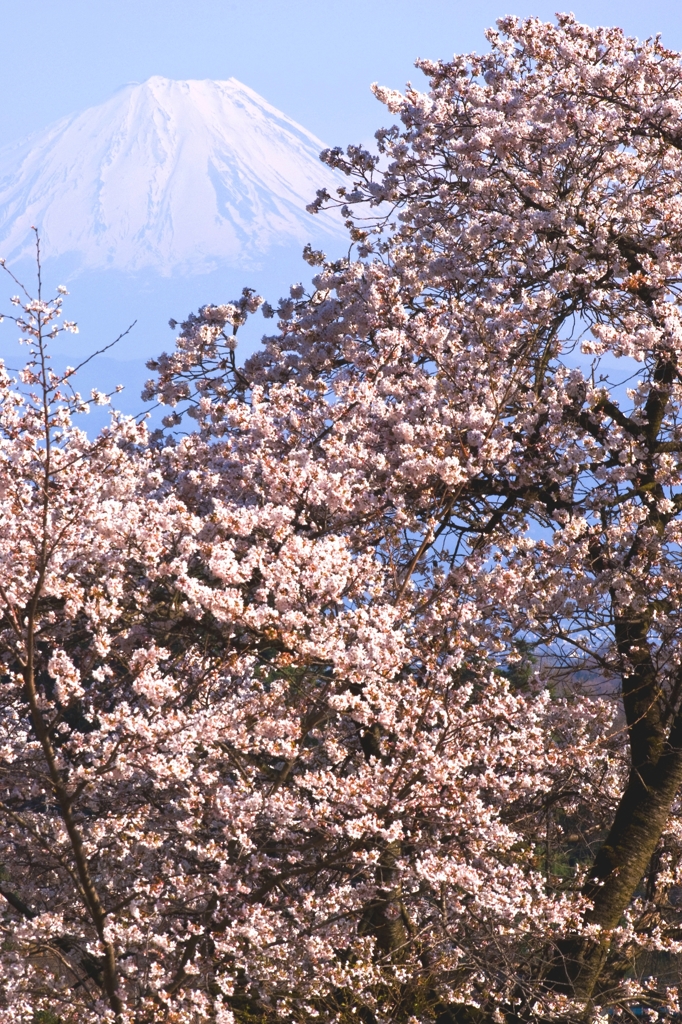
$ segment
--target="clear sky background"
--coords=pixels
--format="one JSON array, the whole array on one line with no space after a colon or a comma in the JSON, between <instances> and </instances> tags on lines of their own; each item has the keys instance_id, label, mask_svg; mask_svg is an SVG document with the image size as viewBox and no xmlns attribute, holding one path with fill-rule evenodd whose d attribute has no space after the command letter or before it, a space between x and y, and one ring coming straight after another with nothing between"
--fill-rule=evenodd
<instances>
[{"instance_id":1,"label":"clear sky background","mask_svg":"<svg viewBox=\"0 0 682 1024\"><path fill-rule=\"evenodd\" d=\"M617 24L640 38L660 32L668 46L682 50L682 0L578 0L561 8L555 0L293 0L0 0L0 146L43 127L62 116L101 102L125 82L142 81L155 74L173 78L238 78L331 145L367 140L389 117L368 90L373 80L398 89L411 77L417 85L422 79L412 66L415 57L447 58L455 52L486 49L483 30L503 14L536 15L550 21L557 9L572 9L578 18L591 24Z\"/></svg>"}]
</instances>

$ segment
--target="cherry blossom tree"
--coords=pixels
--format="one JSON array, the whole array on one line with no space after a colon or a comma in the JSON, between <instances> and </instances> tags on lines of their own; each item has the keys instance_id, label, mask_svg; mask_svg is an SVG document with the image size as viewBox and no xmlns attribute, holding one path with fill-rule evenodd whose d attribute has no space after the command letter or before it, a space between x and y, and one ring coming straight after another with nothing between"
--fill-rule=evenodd
<instances>
[{"instance_id":1,"label":"cherry blossom tree","mask_svg":"<svg viewBox=\"0 0 682 1024\"><path fill-rule=\"evenodd\" d=\"M446 1013L448 1004L511 999L524 969L532 992L532 957L551 934L579 925L580 897L547 886L534 837L546 797L580 808L599 780L617 796L617 781L603 737L608 708L518 691L495 669L473 625L451 634L443 601L424 616L410 611L417 592L396 602L395 569L383 556L389 542L361 538L353 487L345 496L337 468L295 426L300 395L255 388L229 405L229 429L199 429L175 444L119 417L92 441L70 421L88 405L71 387L75 371L52 372L46 344L60 331L61 296L49 301L16 296L17 324L31 347L18 381L2 376L2 779L2 1019L9 1021L218 1021L354 1019L358 1012L384 1021ZM238 325L246 311L236 303L191 320L185 333L217 338L228 318Z\"/></svg>"},{"instance_id":2,"label":"cherry blossom tree","mask_svg":"<svg viewBox=\"0 0 682 1024\"><path fill-rule=\"evenodd\" d=\"M546 987L584 1001L611 999L639 944L678 950L678 921L670 900L679 858L676 795L680 783L679 556L679 298L680 60L657 40L639 44L616 30L591 30L564 16L554 26L505 19L490 37L491 54L419 65L432 81L430 93L376 91L403 125L377 134L381 160L358 148L329 151L324 158L353 181L340 198L358 258L332 265L310 251L307 258L322 267L309 298L296 289L279 305L280 329L238 377L216 373L221 353L207 343L210 315L188 323L180 350L159 368L173 402L184 396L206 431L221 435L224 410L247 381L294 402L326 464L334 462L340 489L354 503L346 516L356 544L370 542L393 576L396 603L408 601L416 619L438 607L442 622L502 659L530 647L570 679L579 670L621 694L628 747L626 783L582 890L589 903L581 929L562 938L547 959ZM314 209L338 201L321 192Z\"/></svg>"},{"instance_id":3,"label":"cherry blossom tree","mask_svg":"<svg viewBox=\"0 0 682 1024\"><path fill-rule=\"evenodd\" d=\"M277 307L278 329L243 366L236 361L236 332L262 301L247 288L238 301L204 308L183 323L175 351L154 361L147 393L170 407L162 432L118 416L92 441L71 420L88 404L49 366L47 346L60 324L61 299L17 298L17 322L30 347L26 369L0 380L1 783L3 932L0 1020L36 1022L408 1022L575 1020L625 1012L634 1001L675 1010L675 989L641 977L646 956L658 963L682 950L676 893L682 881L682 678L680 666L680 330L682 65L678 54L561 16L555 25L505 18L489 36L490 53L419 65L431 81L429 93L375 91L402 125L378 132L379 157L356 147L323 155L351 179L337 197L321 192L312 208L340 204L355 249L338 263L306 249L316 274L311 295L298 285Z\"/></svg>"}]
</instances>

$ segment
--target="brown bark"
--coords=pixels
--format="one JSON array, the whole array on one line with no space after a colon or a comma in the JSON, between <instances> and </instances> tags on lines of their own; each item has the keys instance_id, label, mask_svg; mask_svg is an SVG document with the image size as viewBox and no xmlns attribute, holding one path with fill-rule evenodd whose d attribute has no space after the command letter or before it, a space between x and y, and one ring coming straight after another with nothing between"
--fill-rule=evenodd
<instances>
[{"instance_id":1,"label":"brown bark","mask_svg":"<svg viewBox=\"0 0 682 1024\"><path fill-rule=\"evenodd\" d=\"M607 958L610 944L609 932L618 925L646 871L666 823L673 800L682 781L682 731L678 725L675 737L657 765L645 770L632 770L608 836L598 853L584 893L593 901L593 907L586 915L586 923L599 925L603 931L602 941L591 941L580 938L569 939L559 945L556 961L549 976L550 985L585 1001L592 996Z\"/></svg>"},{"instance_id":2,"label":"brown bark","mask_svg":"<svg viewBox=\"0 0 682 1024\"><path fill-rule=\"evenodd\" d=\"M360 926L361 933L374 935L380 950L386 955L395 954L404 947L408 938L401 898L399 873L395 868L401 853L400 843L389 843L381 853L377 867L375 876L378 887L376 895L366 906ZM360 742L366 758L374 757L381 760L381 731L377 722L361 732Z\"/></svg>"},{"instance_id":3,"label":"brown bark","mask_svg":"<svg viewBox=\"0 0 682 1024\"><path fill-rule=\"evenodd\" d=\"M591 999L608 958L611 932L619 923L637 890L665 827L673 801L682 782L682 709L678 712L668 732L661 715L659 691L655 669L647 644L647 623L645 619L621 619L616 620L616 639L621 656L627 659L632 669L623 679L623 699L630 741L631 767L627 784L619 803L611 829L596 857L584 890L593 905L585 916L586 923L597 925L603 930L601 940L588 940L581 937L570 938L560 943L548 978L550 986L584 1001Z\"/></svg>"},{"instance_id":4,"label":"brown bark","mask_svg":"<svg viewBox=\"0 0 682 1024\"><path fill-rule=\"evenodd\" d=\"M399 878L395 866L401 852L399 843L390 843L382 853L376 871L376 880L379 886L376 896L366 907L360 929L361 933L370 933L376 938L379 949L385 954L397 954L405 945L408 938L401 901Z\"/></svg>"}]
</instances>

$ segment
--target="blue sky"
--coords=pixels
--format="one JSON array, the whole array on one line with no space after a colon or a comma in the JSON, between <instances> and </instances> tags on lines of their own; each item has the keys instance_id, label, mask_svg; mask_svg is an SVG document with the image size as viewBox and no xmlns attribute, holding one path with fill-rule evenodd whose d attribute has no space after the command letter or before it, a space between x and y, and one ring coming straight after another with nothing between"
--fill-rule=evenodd
<instances>
[{"instance_id":1,"label":"blue sky","mask_svg":"<svg viewBox=\"0 0 682 1024\"><path fill-rule=\"evenodd\" d=\"M0 0L2 56L0 63L0 145L37 130L61 116L105 100L120 85L159 74L174 78L224 78L235 76L331 145L368 140L387 116L368 90L372 81L401 88L407 79L421 80L411 65L417 56L446 57L457 51L486 48L482 30L504 13L535 14L549 20L561 5L555 0L328 0L33 0ZM682 50L682 4L677 0L580 0L570 5L577 17L590 23L618 24L639 37L661 32L667 45Z\"/></svg>"}]
</instances>

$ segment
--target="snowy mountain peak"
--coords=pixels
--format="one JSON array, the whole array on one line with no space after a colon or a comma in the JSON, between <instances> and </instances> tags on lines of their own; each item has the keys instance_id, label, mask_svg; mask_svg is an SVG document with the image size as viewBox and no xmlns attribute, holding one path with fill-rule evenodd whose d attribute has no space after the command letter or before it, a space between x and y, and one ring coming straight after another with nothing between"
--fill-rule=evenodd
<instances>
[{"instance_id":1,"label":"snowy mountain peak","mask_svg":"<svg viewBox=\"0 0 682 1024\"><path fill-rule=\"evenodd\" d=\"M131 272L145 268L167 275L177 271L196 273L227 266L255 267L273 246L312 241L319 245L340 235L340 221L330 213L313 218L304 210L320 187L335 188L340 182L318 159L323 143L233 77L225 81L199 80L177 81L155 76L143 83L125 85L104 103L64 119L18 143L0 149L0 255L15 259L30 252L30 225L38 225L47 257L71 255L81 269L114 268Z\"/></svg>"}]
</instances>

